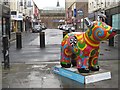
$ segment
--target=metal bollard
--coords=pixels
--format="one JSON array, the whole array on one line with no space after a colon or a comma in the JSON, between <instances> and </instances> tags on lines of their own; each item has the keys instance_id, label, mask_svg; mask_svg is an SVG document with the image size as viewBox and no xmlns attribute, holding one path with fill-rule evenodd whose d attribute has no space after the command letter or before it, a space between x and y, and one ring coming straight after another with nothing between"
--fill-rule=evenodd
<instances>
[{"instance_id":1,"label":"metal bollard","mask_svg":"<svg viewBox=\"0 0 120 90\"><path fill-rule=\"evenodd\" d=\"M8 36L7 35L3 35L2 41L3 45L2 43L3 47L3 51L1 52L3 52L4 62L3 60L4 65L4 69L10 68L9 59L9 47Z\"/></svg>"},{"instance_id":2,"label":"metal bollard","mask_svg":"<svg viewBox=\"0 0 120 90\"><path fill-rule=\"evenodd\" d=\"M21 49L22 47L22 41L21 32L16 32L16 47L17 49Z\"/></svg>"},{"instance_id":3,"label":"metal bollard","mask_svg":"<svg viewBox=\"0 0 120 90\"><path fill-rule=\"evenodd\" d=\"M109 38L109 44L107 45L111 46L114 46L114 38L113 36L110 40Z\"/></svg>"},{"instance_id":4,"label":"metal bollard","mask_svg":"<svg viewBox=\"0 0 120 90\"><path fill-rule=\"evenodd\" d=\"M63 32L63 39L66 34L66 32Z\"/></svg>"},{"instance_id":5,"label":"metal bollard","mask_svg":"<svg viewBox=\"0 0 120 90\"><path fill-rule=\"evenodd\" d=\"M41 32L39 33L40 35L40 48L45 48L45 32Z\"/></svg>"}]
</instances>

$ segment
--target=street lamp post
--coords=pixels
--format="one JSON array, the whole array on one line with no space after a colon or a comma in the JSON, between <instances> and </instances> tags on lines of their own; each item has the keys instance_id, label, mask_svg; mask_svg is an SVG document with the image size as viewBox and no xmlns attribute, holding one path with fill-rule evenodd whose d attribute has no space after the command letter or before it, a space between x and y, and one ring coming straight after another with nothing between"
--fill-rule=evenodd
<instances>
[{"instance_id":1,"label":"street lamp post","mask_svg":"<svg viewBox=\"0 0 120 90\"><path fill-rule=\"evenodd\" d=\"M79 16L83 16L83 28L82 32L84 32L84 14L83 10L79 10L77 11Z\"/></svg>"}]
</instances>

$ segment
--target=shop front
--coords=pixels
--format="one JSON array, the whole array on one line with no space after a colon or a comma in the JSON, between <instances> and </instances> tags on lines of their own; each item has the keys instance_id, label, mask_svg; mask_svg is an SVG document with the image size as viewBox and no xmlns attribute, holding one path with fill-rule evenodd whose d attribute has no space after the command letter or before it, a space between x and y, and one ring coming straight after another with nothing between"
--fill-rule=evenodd
<instances>
[{"instance_id":1,"label":"shop front","mask_svg":"<svg viewBox=\"0 0 120 90\"><path fill-rule=\"evenodd\" d=\"M120 18L119 20L120 16L120 13L112 15L112 27L118 31L116 32L120 34Z\"/></svg>"},{"instance_id":2,"label":"shop front","mask_svg":"<svg viewBox=\"0 0 120 90\"><path fill-rule=\"evenodd\" d=\"M10 40L10 8L4 5L2 5L2 35L8 35L9 37Z\"/></svg>"},{"instance_id":3,"label":"shop front","mask_svg":"<svg viewBox=\"0 0 120 90\"><path fill-rule=\"evenodd\" d=\"M24 20L25 24L25 31L30 31L32 28L32 22L30 21L32 21L31 17L27 16L26 16ZM34 22L33 25L36 25L34 24L38 22Z\"/></svg>"},{"instance_id":4,"label":"shop front","mask_svg":"<svg viewBox=\"0 0 120 90\"><path fill-rule=\"evenodd\" d=\"M19 32L17 31L23 32L23 14L16 11L11 11L11 32Z\"/></svg>"},{"instance_id":5,"label":"shop front","mask_svg":"<svg viewBox=\"0 0 120 90\"><path fill-rule=\"evenodd\" d=\"M117 33L120 33L120 25L119 27L120 23L120 18L119 20L120 16L120 6L116 6L118 7L111 8L105 11L105 13L107 17L106 23L110 25L115 29L117 30ZM114 37L110 39L109 42L109 46L114 46Z\"/></svg>"},{"instance_id":6,"label":"shop front","mask_svg":"<svg viewBox=\"0 0 120 90\"><path fill-rule=\"evenodd\" d=\"M120 6L119 6L112 8L105 11L106 17L107 15L107 19L106 23L107 23L113 27L119 30L120 29L120 25L119 27L118 22L120 22L119 18L120 16Z\"/></svg>"}]
</instances>

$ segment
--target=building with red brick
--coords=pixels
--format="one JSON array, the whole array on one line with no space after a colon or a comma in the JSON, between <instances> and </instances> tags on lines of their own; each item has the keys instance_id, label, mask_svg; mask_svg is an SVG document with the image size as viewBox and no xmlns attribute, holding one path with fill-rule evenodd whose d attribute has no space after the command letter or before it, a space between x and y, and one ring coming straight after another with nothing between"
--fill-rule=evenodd
<instances>
[{"instance_id":1,"label":"building with red brick","mask_svg":"<svg viewBox=\"0 0 120 90\"><path fill-rule=\"evenodd\" d=\"M80 0L65 0L65 6L66 16L65 14L66 18L66 23L68 24L72 24L76 27L76 31L82 30L85 28L85 24L83 27L82 21L83 23L83 18L88 17L88 4L87 0L82 1ZM83 12L80 14L79 11Z\"/></svg>"},{"instance_id":2,"label":"building with red brick","mask_svg":"<svg viewBox=\"0 0 120 90\"><path fill-rule=\"evenodd\" d=\"M41 9L40 12L40 19L41 23L44 23L47 27L48 28L58 28L56 27L60 24L64 24L65 22L64 23L65 17L65 12L64 8L62 8L58 7L54 8L50 7L52 8Z\"/></svg>"}]
</instances>

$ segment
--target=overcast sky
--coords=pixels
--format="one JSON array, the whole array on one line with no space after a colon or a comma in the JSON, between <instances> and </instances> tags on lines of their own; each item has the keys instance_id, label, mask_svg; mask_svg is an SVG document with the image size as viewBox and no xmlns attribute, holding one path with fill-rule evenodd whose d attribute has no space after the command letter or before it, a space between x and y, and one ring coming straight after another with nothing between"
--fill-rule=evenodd
<instances>
[{"instance_id":1,"label":"overcast sky","mask_svg":"<svg viewBox=\"0 0 120 90\"><path fill-rule=\"evenodd\" d=\"M32 0L35 2L39 9L42 9L46 7L56 7L57 3L58 0ZM61 7L65 8L65 0L59 0L60 6Z\"/></svg>"}]
</instances>

